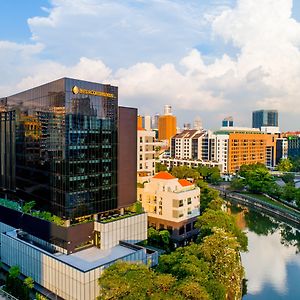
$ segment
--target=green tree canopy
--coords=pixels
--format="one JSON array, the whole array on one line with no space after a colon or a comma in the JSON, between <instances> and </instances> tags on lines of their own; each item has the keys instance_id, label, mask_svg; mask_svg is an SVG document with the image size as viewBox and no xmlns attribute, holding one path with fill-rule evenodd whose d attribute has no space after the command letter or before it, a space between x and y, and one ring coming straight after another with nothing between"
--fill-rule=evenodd
<instances>
[{"instance_id":1,"label":"green tree canopy","mask_svg":"<svg viewBox=\"0 0 300 300\"><path fill-rule=\"evenodd\" d=\"M200 176L198 171L195 169L191 168L187 166L174 166L172 169L171 174L177 178L181 179L192 178L196 180L197 178L198 180Z\"/></svg>"},{"instance_id":2,"label":"green tree canopy","mask_svg":"<svg viewBox=\"0 0 300 300\"><path fill-rule=\"evenodd\" d=\"M167 171L167 166L161 163L157 162L155 164L155 172L157 173L161 171Z\"/></svg>"},{"instance_id":3,"label":"green tree canopy","mask_svg":"<svg viewBox=\"0 0 300 300\"><path fill-rule=\"evenodd\" d=\"M241 283L244 276L244 272L243 268L241 264L239 253L240 245L235 237L231 234L220 228L215 228L213 234L209 236L205 237L203 242L200 246L201 253L205 259L210 265L210 269L214 276L225 288L227 292L227 299L241 299Z\"/></svg>"},{"instance_id":4,"label":"green tree canopy","mask_svg":"<svg viewBox=\"0 0 300 300\"><path fill-rule=\"evenodd\" d=\"M174 277L168 274L159 274L150 269L145 265L122 262L118 262L104 271L103 275L99 278L100 292L99 300L112 299L126 299L131 300L142 299L170 299L170 293L176 281Z\"/></svg>"},{"instance_id":5,"label":"green tree canopy","mask_svg":"<svg viewBox=\"0 0 300 300\"><path fill-rule=\"evenodd\" d=\"M208 207L208 205L211 201L219 198L219 192L216 190L209 187L207 183L202 180L198 180L197 182L198 188L199 186L201 191L200 196L200 210L203 211Z\"/></svg>"},{"instance_id":6,"label":"green tree canopy","mask_svg":"<svg viewBox=\"0 0 300 300\"><path fill-rule=\"evenodd\" d=\"M265 165L258 163L259 164L246 165L242 165L240 169L239 174L242 178L244 178L246 186L248 187L249 191L256 193L260 193L267 192L270 186L274 183L274 179L273 177L269 172Z\"/></svg>"},{"instance_id":7,"label":"green tree canopy","mask_svg":"<svg viewBox=\"0 0 300 300\"><path fill-rule=\"evenodd\" d=\"M276 168L279 171L286 172L290 172L292 170L293 166L293 165L292 161L288 158L284 159L281 159L279 163Z\"/></svg>"},{"instance_id":8,"label":"green tree canopy","mask_svg":"<svg viewBox=\"0 0 300 300\"><path fill-rule=\"evenodd\" d=\"M214 233L215 228L219 228L231 234L237 238L237 240L241 247L241 250L247 251L247 247L248 241L246 234L237 226L236 221L234 217L221 210L206 209L206 211L197 219L196 227L199 228L200 232L198 239L198 241L202 241L205 237L210 235Z\"/></svg>"}]
</instances>

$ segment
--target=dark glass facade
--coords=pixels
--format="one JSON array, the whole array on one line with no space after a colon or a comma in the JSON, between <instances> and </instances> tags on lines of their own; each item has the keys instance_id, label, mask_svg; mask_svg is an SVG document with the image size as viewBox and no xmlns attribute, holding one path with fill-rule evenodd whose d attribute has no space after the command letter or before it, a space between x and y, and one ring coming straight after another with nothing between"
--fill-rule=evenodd
<instances>
[{"instance_id":1,"label":"dark glass facade","mask_svg":"<svg viewBox=\"0 0 300 300\"><path fill-rule=\"evenodd\" d=\"M258 111L254 111L252 114L252 127L261 129L261 127L265 127L270 126L278 127L278 111L276 110L260 110Z\"/></svg>"},{"instance_id":2,"label":"dark glass facade","mask_svg":"<svg viewBox=\"0 0 300 300\"><path fill-rule=\"evenodd\" d=\"M72 218L114 209L118 207L117 199L118 123L118 88L110 85L105 85L67 78L63 78L9 97L2 99L0 115L1 161L1 187L16 191L19 196L25 200L35 200L41 205L49 208L57 215L68 218Z\"/></svg>"}]
</instances>

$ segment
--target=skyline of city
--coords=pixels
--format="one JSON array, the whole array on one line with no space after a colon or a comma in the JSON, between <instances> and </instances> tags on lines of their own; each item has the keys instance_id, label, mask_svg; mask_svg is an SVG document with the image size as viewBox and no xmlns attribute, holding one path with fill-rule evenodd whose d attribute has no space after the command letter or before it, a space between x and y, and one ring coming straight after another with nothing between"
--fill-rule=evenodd
<instances>
[{"instance_id":1,"label":"skyline of city","mask_svg":"<svg viewBox=\"0 0 300 300\"><path fill-rule=\"evenodd\" d=\"M9 0L0 4L0 64L1 70L0 93L0 299L41 300L169 299L174 300L236 300L294 299L300 296L300 285L296 284L300 274L300 0L34 0Z\"/></svg>"},{"instance_id":2,"label":"skyline of city","mask_svg":"<svg viewBox=\"0 0 300 300\"><path fill-rule=\"evenodd\" d=\"M3 3L4 14L0 24L5 30L0 33L0 54L3 73L3 79L0 85L0 97L30 88L64 76L80 78L89 81L111 83L120 87L120 104L139 108L141 114L153 114L160 111L161 102L171 104L181 123L187 123L199 115L208 128L217 128L220 119L230 115L242 126L249 126L251 122L249 115L251 111L258 109L279 109L281 117L280 123L283 130L293 130L297 123L300 77L298 63L300 59L299 43L300 29L299 2L290 0L280 1L270 1L264 0L257 3L251 3L245 0L201 1L192 0L187 3L180 1L97 1L91 0L64 1L44 0L27 3L19 0ZM98 18L97 14L107 17ZM247 22L251 18L255 22ZM281 61L276 58L285 57ZM15 10L16 5L21 9Z\"/></svg>"}]
</instances>

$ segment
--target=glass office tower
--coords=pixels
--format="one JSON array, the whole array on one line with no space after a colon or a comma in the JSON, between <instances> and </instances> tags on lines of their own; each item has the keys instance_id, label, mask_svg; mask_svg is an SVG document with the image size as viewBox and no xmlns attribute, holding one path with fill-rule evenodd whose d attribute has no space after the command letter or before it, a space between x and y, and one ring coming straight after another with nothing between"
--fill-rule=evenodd
<instances>
[{"instance_id":1,"label":"glass office tower","mask_svg":"<svg viewBox=\"0 0 300 300\"><path fill-rule=\"evenodd\" d=\"M118 104L118 88L110 85L105 85L67 78L63 78L0 100L1 172L0 183L2 188L15 191L24 200L35 200L42 206L49 208L53 213L66 218L72 218L110 210L117 208L117 190Z\"/></svg>"},{"instance_id":2,"label":"glass office tower","mask_svg":"<svg viewBox=\"0 0 300 300\"><path fill-rule=\"evenodd\" d=\"M252 127L261 129L261 127L267 127L269 126L278 127L278 111L276 110L257 110L259 111L254 111L252 114Z\"/></svg>"}]
</instances>

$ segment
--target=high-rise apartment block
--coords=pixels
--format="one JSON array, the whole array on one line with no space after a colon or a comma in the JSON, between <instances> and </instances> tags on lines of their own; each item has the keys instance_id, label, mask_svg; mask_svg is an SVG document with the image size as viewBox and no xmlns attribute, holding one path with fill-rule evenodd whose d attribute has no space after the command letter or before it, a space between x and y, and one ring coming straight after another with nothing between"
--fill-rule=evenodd
<instances>
[{"instance_id":1,"label":"high-rise apartment block","mask_svg":"<svg viewBox=\"0 0 300 300\"><path fill-rule=\"evenodd\" d=\"M172 158L183 159L201 160L206 161L211 161L215 160L215 139L211 132L202 130L185 130L179 133L172 137L171 142L170 150Z\"/></svg>"},{"instance_id":2,"label":"high-rise apartment block","mask_svg":"<svg viewBox=\"0 0 300 300\"><path fill-rule=\"evenodd\" d=\"M198 231L195 227L196 220L200 213L200 189L195 185L184 179L179 180L167 172L160 172L151 178L149 182L145 183L143 188L138 188L138 198L141 202L144 208L148 213L148 220L149 226L159 229L165 229L170 231L171 237L177 245L183 244L185 240L190 239L198 233Z\"/></svg>"},{"instance_id":3,"label":"high-rise apartment block","mask_svg":"<svg viewBox=\"0 0 300 300\"><path fill-rule=\"evenodd\" d=\"M154 150L155 144L155 132L153 131L146 130L143 128L138 128L137 141L137 166L138 182L144 182L150 176L154 176L155 172L155 148Z\"/></svg>"},{"instance_id":4,"label":"high-rise apartment block","mask_svg":"<svg viewBox=\"0 0 300 300\"><path fill-rule=\"evenodd\" d=\"M230 130L222 130L215 132L216 138L216 158L223 166L222 173L235 173L242 166L240 165L259 163L266 164L267 160L267 155L268 135L263 133L258 130L243 128L233 128ZM275 148L272 152L275 158ZM274 145L276 149L276 144L274 144Z\"/></svg>"},{"instance_id":5,"label":"high-rise apartment block","mask_svg":"<svg viewBox=\"0 0 300 300\"><path fill-rule=\"evenodd\" d=\"M150 131L152 128L152 123L151 116L143 116L142 119L142 126L145 130Z\"/></svg>"},{"instance_id":6,"label":"high-rise apartment block","mask_svg":"<svg viewBox=\"0 0 300 300\"><path fill-rule=\"evenodd\" d=\"M261 127L278 127L278 111L276 110L257 110L252 113L252 127L261 129Z\"/></svg>"},{"instance_id":7,"label":"high-rise apartment block","mask_svg":"<svg viewBox=\"0 0 300 300\"><path fill-rule=\"evenodd\" d=\"M168 140L168 141L176 134L177 130L177 124L176 117L172 115L171 105L165 105L164 110L164 115L160 116L158 120L158 136L159 140Z\"/></svg>"}]
</instances>

